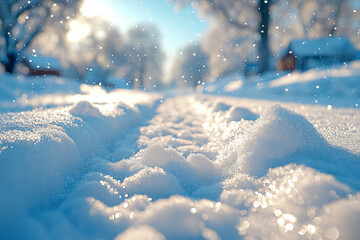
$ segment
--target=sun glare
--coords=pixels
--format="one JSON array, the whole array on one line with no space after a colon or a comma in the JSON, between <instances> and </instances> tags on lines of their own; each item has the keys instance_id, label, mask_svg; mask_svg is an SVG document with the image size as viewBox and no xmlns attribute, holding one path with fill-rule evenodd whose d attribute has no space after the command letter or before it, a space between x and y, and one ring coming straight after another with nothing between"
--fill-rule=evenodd
<instances>
[{"instance_id":1,"label":"sun glare","mask_svg":"<svg viewBox=\"0 0 360 240\"><path fill-rule=\"evenodd\" d=\"M98 0L85 0L80 10L83 16L88 17L93 17L97 15L101 15L105 16L108 14L109 10L105 5L104 3Z\"/></svg>"},{"instance_id":2,"label":"sun glare","mask_svg":"<svg viewBox=\"0 0 360 240\"><path fill-rule=\"evenodd\" d=\"M86 37L91 31L91 29L89 25L85 23L81 22L77 20L74 20L70 22L70 30L67 35L68 40L69 40L72 42L77 42Z\"/></svg>"}]
</instances>

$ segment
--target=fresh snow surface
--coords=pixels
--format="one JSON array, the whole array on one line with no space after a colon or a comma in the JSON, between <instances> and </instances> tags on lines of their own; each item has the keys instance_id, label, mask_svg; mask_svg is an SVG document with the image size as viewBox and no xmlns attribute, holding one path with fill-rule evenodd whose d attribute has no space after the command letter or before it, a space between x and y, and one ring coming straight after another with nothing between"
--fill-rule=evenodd
<instances>
[{"instance_id":1,"label":"fresh snow surface","mask_svg":"<svg viewBox=\"0 0 360 240\"><path fill-rule=\"evenodd\" d=\"M253 76L249 78L239 75L235 75L227 76L209 83L204 84L201 90L206 94L219 95L225 95L239 97L247 97L274 100L285 102L291 101L295 102L315 104L328 105L339 107L349 107L359 109L360 103L360 61L353 61L355 62L346 63L329 68L312 69L305 72L282 72L284 73L275 72L269 73L262 76Z\"/></svg>"},{"instance_id":2,"label":"fresh snow surface","mask_svg":"<svg viewBox=\"0 0 360 240\"><path fill-rule=\"evenodd\" d=\"M216 95L153 93L130 90L106 91L97 86L78 85L75 81L66 90L66 81L59 79L33 79L2 76L0 87L1 96L0 111L0 239L213 239L358 239L360 231L360 111L357 107L343 108L324 105L283 101L279 102ZM231 80L234 89L246 87L237 80ZM275 89L270 87L266 91L270 96Z\"/></svg>"},{"instance_id":3,"label":"fresh snow surface","mask_svg":"<svg viewBox=\"0 0 360 240\"><path fill-rule=\"evenodd\" d=\"M25 57L31 67L35 69L39 69L43 70L46 69L57 70L61 70L64 68L63 67L59 59L55 58L56 57L45 56L34 54L30 54Z\"/></svg>"}]
</instances>

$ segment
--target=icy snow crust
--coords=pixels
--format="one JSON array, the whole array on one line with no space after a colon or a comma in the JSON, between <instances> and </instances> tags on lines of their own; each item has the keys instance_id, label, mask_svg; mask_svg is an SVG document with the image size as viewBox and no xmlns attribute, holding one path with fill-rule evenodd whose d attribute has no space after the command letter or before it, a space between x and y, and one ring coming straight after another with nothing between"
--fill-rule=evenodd
<instances>
[{"instance_id":1,"label":"icy snow crust","mask_svg":"<svg viewBox=\"0 0 360 240\"><path fill-rule=\"evenodd\" d=\"M13 103L10 108L16 111L0 113L0 239L290 239L357 239L360 234L360 154L360 110L289 103L279 105L267 101L200 95L187 95L164 99L162 95L124 90L107 93L96 87L81 86L77 93L58 93L57 98L46 94Z\"/></svg>"}]
</instances>

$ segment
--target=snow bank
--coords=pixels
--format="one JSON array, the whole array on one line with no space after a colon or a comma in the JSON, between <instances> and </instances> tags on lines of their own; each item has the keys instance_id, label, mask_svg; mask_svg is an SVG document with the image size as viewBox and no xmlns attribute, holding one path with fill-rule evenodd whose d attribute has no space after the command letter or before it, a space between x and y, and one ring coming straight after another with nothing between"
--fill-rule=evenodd
<instances>
[{"instance_id":1,"label":"snow bank","mask_svg":"<svg viewBox=\"0 0 360 240\"><path fill-rule=\"evenodd\" d=\"M0 114L1 127L0 138L0 196L7 196L0 199L0 209L4 217L0 221L4 227L5 219L10 219L19 212L51 206L57 201L52 197L54 193L59 194L65 191L66 185L70 183L68 179L72 177L79 170L81 157L75 143L66 133L63 126L74 124L73 120L66 112L56 111L38 111L36 112L24 112L16 114Z\"/></svg>"},{"instance_id":2,"label":"snow bank","mask_svg":"<svg viewBox=\"0 0 360 240\"><path fill-rule=\"evenodd\" d=\"M20 222L25 224L30 232L39 230L39 238L46 238L46 231L41 230L44 226L30 216L40 214L47 209L56 208L75 186L84 173L88 172L94 165L94 155L104 151L106 146L120 136L126 133L150 114L152 110L152 106L156 104L157 96L142 94L143 98L125 99L123 102L121 92L111 93L111 99L119 99L109 102L99 101L85 94L78 94L76 99L72 94L74 104L70 104L65 97L61 105L55 108L35 108L30 111L24 111L0 114L0 123L1 127L0 138L0 195L4 197L0 198L0 210L3 216L0 220L0 232L1 238L24 238L28 232L21 233L16 230L19 220L17 216L24 216ZM156 172L150 174L152 180L159 179L162 184L161 172ZM99 176L86 184L96 191L95 182L99 181ZM111 197L104 197L105 202L110 203ZM102 91L102 96L109 98L108 94ZM14 109L22 109L22 106L14 105ZM164 189L168 188L165 183ZM103 191L102 196L106 196Z\"/></svg>"},{"instance_id":3,"label":"snow bank","mask_svg":"<svg viewBox=\"0 0 360 240\"><path fill-rule=\"evenodd\" d=\"M12 75L0 75L0 112L5 111L17 111L29 105L29 100L40 95L65 94L72 94L80 92L80 85L77 81L69 79L54 77L50 76L44 77L28 77Z\"/></svg>"},{"instance_id":4,"label":"snow bank","mask_svg":"<svg viewBox=\"0 0 360 240\"><path fill-rule=\"evenodd\" d=\"M294 72L269 82L265 87L269 93L282 96L302 97L308 97L318 99L326 98L329 99L339 99L343 102L351 102L352 108L355 104L359 104L358 100L360 96L359 86L360 84L359 80L360 74L359 61L356 61L344 66L344 65L335 66L331 68L312 69L302 73L298 72Z\"/></svg>"},{"instance_id":5,"label":"snow bank","mask_svg":"<svg viewBox=\"0 0 360 240\"><path fill-rule=\"evenodd\" d=\"M275 100L285 102L307 102L312 104L316 103L336 105L342 107L359 107L360 87L360 67L359 60L345 64L330 66L323 68L316 68L303 72L299 72L295 71L290 73L282 72L271 72L265 73L260 76L256 76L248 78L240 84L239 80L232 78L218 79L215 81L205 84L202 90L203 93L214 95L224 95L236 97L246 97L256 99L262 99Z\"/></svg>"}]
</instances>

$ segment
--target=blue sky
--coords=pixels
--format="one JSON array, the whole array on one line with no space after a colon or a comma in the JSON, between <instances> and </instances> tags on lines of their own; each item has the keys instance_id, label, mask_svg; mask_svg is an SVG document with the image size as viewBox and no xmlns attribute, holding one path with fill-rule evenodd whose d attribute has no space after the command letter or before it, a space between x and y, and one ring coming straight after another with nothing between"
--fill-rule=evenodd
<instances>
[{"instance_id":1,"label":"blue sky","mask_svg":"<svg viewBox=\"0 0 360 240\"><path fill-rule=\"evenodd\" d=\"M196 10L191 7L185 8L178 12L174 11L174 4L170 4L165 0L86 0L86 1L83 13L90 15L99 15L113 23L115 25L119 26L119 29L124 33L130 28L138 24L146 22L155 24L159 28L162 35L163 50L171 56L177 53L180 49L191 41L197 41L199 37L206 29L208 25L205 21L198 18Z\"/></svg>"}]
</instances>

